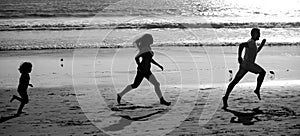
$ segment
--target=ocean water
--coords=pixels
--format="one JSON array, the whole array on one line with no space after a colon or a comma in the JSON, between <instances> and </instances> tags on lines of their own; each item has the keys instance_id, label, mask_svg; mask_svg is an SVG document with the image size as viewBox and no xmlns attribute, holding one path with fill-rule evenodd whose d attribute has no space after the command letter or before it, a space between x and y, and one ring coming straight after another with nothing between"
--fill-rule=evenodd
<instances>
[{"instance_id":1,"label":"ocean water","mask_svg":"<svg viewBox=\"0 0 300 136\"><path fill-rule=\"evenodd\" d=\"M264 16L285 16L300 17L300 10L299 6L300 4L299 0L287 0L289 1L281 0L263 0L265 1L257 0L246 1L226 0L84 0L86 1L78 0L0 0L0 18L16 18L39 17L92 17L96 15L105 16L151 15L169 15L174 16L174 15L197 16L217 16L222 17L229 16L233 17L242 16L251 16L255 17L263 15Z\"/></svg>"},{"instance_id":2,"label":"ocean water","mask_svg":"<svg viewBox=\"0 0 300 136\"><path fill-rule=\"evenodd\" d=\"M108 47L132 47L131 42L137 36L145 32L153 34L156 46L209 46L214 45L219 46L236 45L240 42L246 41L249 37L249 31L254 27L258 27L262 29L262 38L266 38L269 45L299 45L300 39L300 0L291 0L287 1L281 0L274 1L270 0L266 0L262 1L258 0L245 1L227 0L87 0L83 1L77 0L0 0L0 50L39 49L81 48Z\"/></svg>"}]
</instances>

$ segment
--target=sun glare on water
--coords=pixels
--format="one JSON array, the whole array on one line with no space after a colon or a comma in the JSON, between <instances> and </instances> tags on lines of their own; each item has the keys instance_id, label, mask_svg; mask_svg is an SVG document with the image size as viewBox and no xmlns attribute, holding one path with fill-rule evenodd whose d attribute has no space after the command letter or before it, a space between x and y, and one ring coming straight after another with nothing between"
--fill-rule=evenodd
<instances>
[{"instance_id":1,"label":"sun glare on water","mask_svg":"<svg viewBox=\"0 0 300 136\"><path fill-rule=\"evenodd\" d=\"M241 6L250 7L265 10L272 10L276 11L281 10L281 11L288 10L299 10L300 0L224 0L227 2Z\"/></svg>"}]
</instances>

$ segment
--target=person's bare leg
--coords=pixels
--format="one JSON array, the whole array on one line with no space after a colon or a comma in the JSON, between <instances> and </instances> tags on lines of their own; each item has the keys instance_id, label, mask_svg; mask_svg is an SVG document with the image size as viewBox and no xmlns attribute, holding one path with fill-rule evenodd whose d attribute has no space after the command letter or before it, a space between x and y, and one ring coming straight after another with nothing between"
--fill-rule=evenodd
<instances>
[{"instance_id":1,"label":"person's bare leg","mask_svg":"<svg viewBox=\"0 0 300 136\"><path fill-rule=\"evenodd\" d=\"M266 71L261 67L257 64L253 64L255 65L251 66L249 71L256 74L260 74L259 75L257 78L257 85L255 90L254 91L254 92L257 96L259 100L261 100L260 93L260 89L263 82L264 78L266 74Z\"/></svg>"},{"instance_id":2,"label":"person's bare leg","mask_svg":"<svg viewBox=\"0 0 300 136\"><path fill-rule=\"evenodd\" d=\"M20 115L22 112L23 107L24 108L25 103L21 102L21 103L17 112L17 115Z\"/></svg>"},{"instance_id":3,"label":"person's bare leg","mask_svg":"<svg viewBox=\"0 0 300 136\"><path fill-rule=\"evenodd\" d=\"M117 103L120 104L121 99L123 95L124 95L133 89L137 88L139 86L143 79L144 78L143 73L141 73L137 72L137 74L134 80L133 84L126 86L123 90L123 91L117 94Z\"/></svg>"},{"instance_id":4,"label":"person's bare leg","mask_svg":"<svg viewBox=\"0 0 300 136\"><path fill-rule=\"evenodd\" d=\"M224 97L222 98L223 102L223 109L225 109L229 106L228 105L227 101L230 94L235 86L244 76L247 72L247 71L240 68L235 77L230 84L229 84Z\"/></svg>"},{"instance_id":5,"label":"person's bare leg","mask_svg":"<svg viewBox=\"0 0 300 136\"><path fill-rule=\"evenodd\" d=\"M160 100L160 103L164 105L168 106L172 103L170 102L165 101L164 96L163 98L162 93L160 88L160 84L157 80L153 74L151 75L150 76L148 80L154 85L155 89L155 91Z\"/></svg>"},{"instance_id":6,"label":"person's bare leg","mask_svg":"<svg viewBox=\"0 0 300 136\"><path fill-rule=\"evenodd\" d=\"M259 100L261 100L260 93L260 89L263 82L264 78L266 74L265 70L263 70L263 71L259 73L259 75L257 79L257 85L255 90L254 91L254 92L257 96Z\"/></svg>"},{"instance_id":7,"label":"person's bare leg","mask_svg":"<svg viewBox=\"0 0 300 136\"><path fill-rule=\"evenodd\" d=\"M15 95L14 94L10 101L11 102L15 99L16 99L21 102L22 102L22 98L19 97Z\"/></svg>"},{"instance_id":8,"label":"person's bare leg","mask_svg":"<svg viewBox=\"0 0 300 136\"><path fill-rule=\"evenodd\" d=\"M120 104L121 99L123 95L124 95L133 89L131 85L129 85L125 87L122 92L118 93L117 96L117 103Z\"/></svg>"},{"instance_id":9,"label":"person's bare leg","mask_svg":"<svg viewBox=\"0 0 300 136\"><path fill-rule=\"evenodd\" d=\"M10 100L10 102L13 102L14 99L17 99L15 98L16 96L14 94Z\"/></svg>"}]
</instances>

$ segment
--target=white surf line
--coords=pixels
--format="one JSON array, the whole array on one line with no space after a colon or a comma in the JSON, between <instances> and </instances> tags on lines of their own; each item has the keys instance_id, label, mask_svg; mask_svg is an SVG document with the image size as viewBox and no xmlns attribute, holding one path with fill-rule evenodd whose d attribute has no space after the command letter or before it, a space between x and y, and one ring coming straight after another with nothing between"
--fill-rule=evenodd
<instances>
[{"instance_id":1,"label":"white surf line","mask_svg":"<svg viewBox=\"0 0 300 136\"><path fill-rule=\"evenodd\" d=\"M286 86L300 86L300 80L275 80L271 81L264 81L262 85L262 87L271 87ZM256 86L257 83L255 82L245 82L247 83L242 83L239 85L237 86L242 87L249 87Z\"/></svg>"},{"instance_id":2,"label":"white surf line","mask_svg":"<svg viewBox=\"0 0 300 136\"><path fill-rule=\"evenodd\" d=\"M216 84L210 83L212 84L203 84L195 85L197 84L180 85L167 85L167 87L185 88L192 89L203 89L203 90L212 88L217 88L228 87L226 86L230 83L214 83ZM271 81L264 81L262 85L262 89L264 87L270 87L287 86L292 86L290 87L296 86L300 86L300 80L275 80ZM246 82L244 83L239 83L235 86L238 87L244 88L249 87L255 87L257 83L255 82Z\"/></svg>"}]
</instances>

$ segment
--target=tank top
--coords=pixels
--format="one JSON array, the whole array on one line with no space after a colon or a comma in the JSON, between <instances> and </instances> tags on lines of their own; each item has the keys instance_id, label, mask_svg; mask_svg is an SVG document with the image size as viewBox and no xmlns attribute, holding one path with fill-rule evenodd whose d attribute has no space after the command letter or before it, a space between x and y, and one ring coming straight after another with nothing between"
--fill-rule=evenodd
<instances>
[{"instance_id":1,"label":"tank top","mask_svg":"<svg viewBox=\"0 0 300 136\"><path fill-rule=\"evenodd\" d=\"M141 72L150 72L151 65L151 61L154 54L152 51L147 51L149 52L145 52L140 55L141 58L142 56L142 60L141 62L139 67L138 65L138 70L141 70Z\"/></svg>"}]
</instances>

